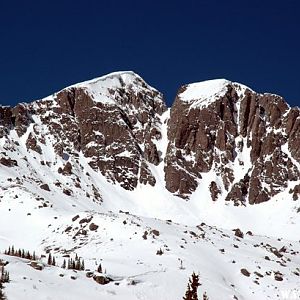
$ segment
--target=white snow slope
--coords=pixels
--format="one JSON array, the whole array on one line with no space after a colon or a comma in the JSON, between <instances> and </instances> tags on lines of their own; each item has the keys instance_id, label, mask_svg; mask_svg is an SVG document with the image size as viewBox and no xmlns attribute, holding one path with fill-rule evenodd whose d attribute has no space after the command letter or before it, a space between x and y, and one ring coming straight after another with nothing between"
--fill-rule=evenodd
<instances>
[{"instance_id":1,"label":"white snow slope","mask_svg":"<svg viewBox=\"0 0 300 300\"><path fill-rule=\"evenodd\" d=\"M271 201L257 205L235 207L224 200L214 202L210 199L208 185L211 180L209 172L204 176L197 190L188 202L167 192L165 187L162 162L159 166L150 165L157 182L155 187L140 185L133 191L127 191L109 182L101 175L91 169L86 158L80 152L78 160L71 158L74 175L67 176L57 173L57 168L63 165L63 159L57 156L47 139L42 156L35 152L26 150L26 134L20 140L12 129L9 141L0 138L0 152L7 152L11 158L18 160L18 167L10 168L1 165L0 176L0 259L8 262L5 268L10 274L10 282L4 284L4 292L9 300L45 299L50 300L114 299L131 300L171 300L180 299L184 296L189 278L193 271L199 274L201 284L198 289L199 300L205 291L210 300L237 299L300 299L300 263L299 214L300 208L299 201L291 201L288 192L281 192ZM42 256L49 252L56 257L57 266L48 266L46 257L38 260L45 265L41 271L31 268L28 260L2 254L12 244L16 248L28 250ZM74 258L76 254L84 260L86 271L74 271L61 268L65 254ZM88 270L94 272L100 263L112 282L102 286L86 276ZM168 110L162 117L162 138L157 146L163 154L167 144L166 122L169 116ZM92 193L93 185L100 190L103 202L95 201L85 193ZM218 92L205 90L199 93L202 104ZM80 84L89 86L100 80L105 88L108 81L103 78ZM74 187L75 175L81 179L81 189ZM243 238L235 236L235 228L239 228L245 233ZM62 192L63 188L73 189L72 198ZM40 189L40 183L49 183L50 191ZM11 149L17 139L20 145L17 152ZM41 160L54 162L51 166L41 165ZM189 92L194 93L202 87L198 85ZM249 271L249 277L241 273L242 269ZM114 76L107 76L115 85ZM93 89L97 100L97 90Z\"/></svg>"}]
</instances>

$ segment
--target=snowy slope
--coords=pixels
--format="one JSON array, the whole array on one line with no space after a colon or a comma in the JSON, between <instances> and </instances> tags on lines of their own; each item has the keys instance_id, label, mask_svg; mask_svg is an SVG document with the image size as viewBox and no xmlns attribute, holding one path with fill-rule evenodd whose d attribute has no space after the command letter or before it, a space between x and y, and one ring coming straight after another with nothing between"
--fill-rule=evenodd
<instances>
[{"instance_id":1,"label":"snowy slope","mask_svg":"<svg viewBox=\"0 0 300 300\"><path fill-rule=\"evenodd\" d=\"M184 87L184 91L180 95L180 99L186 102L193 102L191 108L200 107L205 107L225 95L228 90L228 85L233 85L237 90L240 97L244 94L246 90L252 90L248 87L242 84L234 82L224 79L215 79L189 84Z\"/></svg>"},{"instance_id":2,"label":"snowy slope","mask_svg":"<svg viewBox=\"0 0 300 300\"><path fill-rule=\"evenodd\" d=\"M35 270L26 264L29 261L2 255L0 258L10 261L6 268L10 272L11 282L6 285L5 291L9 299L19 299L24 292L23 299L31 299L36 296L40 299L81 299L86 296L93 299L180 299L186 290L187 279L193 271L199 272L201 285L198 294L206 292L211 299L234 299L234 295L239 299L275 299L280 292L295 288L299 280L299 243L283 239L278 240L262 236L245 234L243 239L236 237L233 231L222 230L203 224L193 227L156 219L143 218L124 213L109 213L105 214L81 213L78 219L72 222L74 215L62 216L55 221L49 216L54 231L44 235L42 246L49 245L47 249L55 256L59 266L62 264L62 254L75 253L84 258L86 269L95 270L100 262L108 277L113 279L112 283L102 286L85 277L85 271L74 271L48 266L42 271ZM93 216L92 222L100 227L95 231L88 230L89 224L79 224L80 220ZM89 233L73 238L79 228L86 229ZM243 268L250 272L250 277L241 274ZM39 243L30 245L34 249L39 249ZM282 279L275 279L280 272ZM155 254L161 249L162 255ZM23 244L21 238L17 244ZM68 226L73 227L65 232ZM75 276L75 280L70 277Z\"/></svg>"},{"instance_id":3,"label":"snowy slope","mask_svg":"<svg viewBox=\"0 0 300 300\"><path fill-rule=\"evenodd\" d=\"M9 262L6 268L10 273L11 281L5 285L4 291L9 299L95 299L183 299L189 277L194 270L200 274L199 296L206 292L210 299L284 299L284 295L296 289L299 281L299 255L300 247L298 234L300 205L298 200L294 201L290 192L300 181L292 180L270 200L256 205L247 204L236 206L230 201L226 201L226 187L215 171L216 164L207 172L202 172L195 191L185 200L166 189L165 166L164 160L169 150L169 132L170 110L156 108L163 103L162 96L133 72L117 72L96 79L71 86L56 94L35 102L28 108L29 122L25 127L16 124L0 135L0 158L11 159L11 166L0 164L0 250L2 254L10 245L43 255L50 251L57 259L57 267L48 266L44 257L45 268L40 272L29 266L27 260L0 254L0 258ZM84 90L83 100L86 94L93 100L92 115L103 107L113 114L117 112L125 118L111 121L127 131L121 131L120 139L125 132L130 139L127 148L114 141L103 153L99 146L108 141L101 131L90 130L95 134L87 144L80 148L68 141L73 129L83 130L79 118L75 116L76 106L69 97L78 91ZM233 85L241 98L245 96L245 91L250 89L240 84L221 79L188 85L180 96L181 100L191 105L190 109L207 108L226 93L228 84ZM90 162L97 163L101 159L108 164L114 159L126 163L132 159L133 167L129 162L124 176L131 172L137 178L136 185L125 190L113 173L116 163L106 173ZM239 182L252 167L251 148L246 146L236 150L236 159L225 164L233 171L234 177L230 187ZM76 253L84 259L86 270L77 272L60 268L66 254L74 257ZM113 279L108 285L100 285L86 275L88 269L94 271L100 262L106 270L106 275ZM217 201L212 201L210 187L211 181L217 181L222 193ZM293 157L287 142L281 149L300 171L298 160ZM140 181L141 175L146 168L148 177L154 177L154 185ZM234 141L247 145L247 137L237 136ZM240 228L244 233L244 238L235 237L235 228ZM195 157L192 152L183 159L191 163ZM67 93L65 97L61 103L57 100L60 93ZM240 118L239 101L236 105L236 119ZM158 152L160 161L153 160L151 154ZM28 146L29 136L34 136L36 142ZM242 274L240 269L247 269L250 273L249 277ZM222 156L222 152L214 148L215 156ZM52 121L51 126L44 122L48 117ZM72 167L71 171L65 170L68 162ZM88 156L90 149L96 149L92 156ZM148 155L144 155L148 146L150 150ZM156 255L161 248L163 255ZM101 130L105 122L98 125ZM142 102L137 101L144 94ZM63 149L60 156L57 149ZM136 175L132 170L137 167ZM98 228L93 230L92 223Z\"/></svg>"}]
</instances>

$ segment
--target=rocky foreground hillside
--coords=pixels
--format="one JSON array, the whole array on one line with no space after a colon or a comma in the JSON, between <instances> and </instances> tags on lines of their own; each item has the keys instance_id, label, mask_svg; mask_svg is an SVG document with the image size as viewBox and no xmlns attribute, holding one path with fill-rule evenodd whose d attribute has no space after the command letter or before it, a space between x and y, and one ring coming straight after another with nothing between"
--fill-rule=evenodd
<instances>
[{"instance_id":1,"label":"rocky foreground hillside","mask_svg":"<svg viewBox=\"0 0 300 300\"><path fill-rule=\"evenodd\" d=\"M143 79L133 72L117 72L89 81L74 85L41 100L19 104L15 107L0 106L0 248L2 252L12 245L34 251L40 256L43 271L26 270L28 261L1 255L12 275L11 283L4 284L8 299L19 299L23 285L30 299L67 299L63 286L60 293L50 292L47 286L49 280L59 290L60 283L55 276L63 277L64 285L70 289L65 276L75 276L78 284L91 290L91 300L101 294L103 299L181 299L184 294L188 278L193 271L199 272L202 282L201 293L207 292L211 299L280 299L280 290L293 290L299 277L298 263L300 247L296 229L299 225L300 200L300 109L289 107L282 97L271 94L260 94L241 84L221 79L190 84L181 87L171 108L167 108L161 93L147 84ZM85 273L62 273L63 257L72 257L76 254L85 259L86 273L102 260L109 269L110 281L105 289L93 282L86 283ZM58 263L54 272L41 255L55 255ZM24 272L35 282L33 290L19 275ZM31 272L42 272L45 282L37 288L39 275ZM237 229L242 230L238 237L233 234ZM43 298L42 293L48 293L50 298ZM207 257L216 251L213 260ZM71 299L77 299L74 291ZM134 279L135 285L127 284ZM83 292L78 299L87 295Z\"/></svg>"}]
</instances>

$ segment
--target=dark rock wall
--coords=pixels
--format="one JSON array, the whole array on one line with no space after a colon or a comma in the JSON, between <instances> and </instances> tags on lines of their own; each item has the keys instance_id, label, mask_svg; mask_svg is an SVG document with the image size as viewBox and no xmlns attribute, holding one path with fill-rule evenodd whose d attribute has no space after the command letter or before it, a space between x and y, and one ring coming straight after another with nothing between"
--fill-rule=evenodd
<instances>
[{"instance_id":1,"label":"dark rock wall","mask_svg":"<svg viewBox=\"0 0 300 300\"><path fill-rule=\"evenodd\" d=\"M242 96L238 96L238 85L230 84L225 95L217 99L204 107L195 107L193 100L187 102L180 99L180 95L187 87L181 88L171 109L170 119L168 125L168 137L169 141L167 154L165 158L165 170L166 188L171 192L183 197L188 197L196 188L203 175L213 169L215 175L220 177L223 183L226 200L233 200L237 206L247 200L252 204L266 201L279 192L287 188L289 181L297 181L300 177L299 170L292 160L293 159L299 163L300 132L299 125L300 121L298 108L290 109L281 97L269 94L257 94L247 89ZM250 156L252 168L245 171L244 178L237 180L234 176L233 165L237 159L238 152L243 152L245 147L250 147ZM221 193L220 188L213 180L209 187L213 201L217 199ZM282 148L287 142L292 158L285 153ZM244 161L237 161L240 166L244 166Z\"/></svg>"}]
</instances>

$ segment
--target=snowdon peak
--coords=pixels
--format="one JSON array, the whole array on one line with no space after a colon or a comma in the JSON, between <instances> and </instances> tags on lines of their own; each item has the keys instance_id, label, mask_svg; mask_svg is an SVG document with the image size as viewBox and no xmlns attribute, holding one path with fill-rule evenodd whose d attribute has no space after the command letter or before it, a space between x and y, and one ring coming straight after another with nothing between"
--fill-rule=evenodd
<instances>
[{"instance_id":1,"label":"snowdon peak","mask_svg":"<svg viewBox=\"0 0 300 300\"><path fill-rule=\"evenodd\" d=\"M229 85L234 88L240 97L247 90L251 90L250 88L242 84L230 81L226 79L214 79L212 80L208 80L200 82L192 83L184 86L182 90L183 90L179 95L179 97L182 101L189 102L191 101L198 105L203 107L209 105L213 101L225 95L228 90Z\"/></svg>"},{"instance_id":2,"label":"snowdon peak","mask_svg":"<svg viewBox=\"0 0 300 300\"><path fill-rule=\"evenodd\" d=\"M149 92L153 93L161 98L159 102L163 102L162 98L162 94L154 88L145 82L143 78L139 75L132 71L119 71L117 72L113 72L106 75L89 80L74 84L63 89L54 95L56 95L62 92L69 91L73 89L79 89L84 90L86 94L90 96L94 101L109 104L114 104L116 99L116 92L119 90L128 91L130 90L132 94L144 93Z\"/></svg>"},{"instance_id":3,"label":"snowdon peak","mask_svg":"<svg viewBox=\"0 0 300 300\"><path fill-rule=\"evenodd\" d=\"M142 78L142 77L132 71L116 71L118 72L113 72L103 76L99 77L86 81L69 86L68 88L72 88L75 87L96 89L103 88L118 88L126 86L134 83L140 86L146 87L150 87L146 83Z\"/></svg>"}]
</instances>

